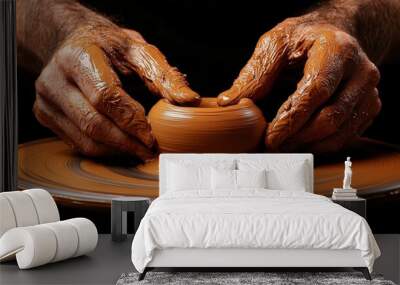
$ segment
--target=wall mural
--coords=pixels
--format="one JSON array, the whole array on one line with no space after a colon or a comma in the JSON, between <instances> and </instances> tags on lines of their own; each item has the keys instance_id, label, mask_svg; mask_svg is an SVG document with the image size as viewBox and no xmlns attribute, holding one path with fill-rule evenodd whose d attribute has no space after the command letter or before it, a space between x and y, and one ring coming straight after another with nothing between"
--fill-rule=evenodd
<instances>
[{"instance_id":1,"label":"wall mural","mask_svg":"<svg viewBox=\"0 0 400 285\"><path fill-rule=\"evenodd\" d=\"M234 153L259 152L312 152L315 160L315 193L330 196L333 189L343 185L343 161L350 156L352 161L352 187L358 188L358 195L368 199L368 215L371 226L376 232L400 232L400 228L390 222L390 217L399 213L400 193L400 142L398 138L398 103L396 75L400 63L394 59L384 61L386 48L378 44L369 46L370 42L387 43L381 39L366 39L347 30L338 32L338 28L321 24L315 13L301 12L305 6L311 7L312 1L287 5L277 4L275 9L254 11L254 5L234 6L229 14L221 18L226 12L223 4L189 3L183 6L173 1L159 3L161 9L152 10L151 3L123 1L110 5L108 1L81 1L83 5L68 1L45 5L40 1L20 1L17 8L19 135L18 187L22 189L37 187L48 189L62 207L61 214L66 216L79 211L91 216L104 232L109 230L109 202L112 197L123 195L156 197L158 193L158 154L164 152L205 153L211 152ZM303 16L283 21L294 14Z\"/></svg>"}]
</instances>

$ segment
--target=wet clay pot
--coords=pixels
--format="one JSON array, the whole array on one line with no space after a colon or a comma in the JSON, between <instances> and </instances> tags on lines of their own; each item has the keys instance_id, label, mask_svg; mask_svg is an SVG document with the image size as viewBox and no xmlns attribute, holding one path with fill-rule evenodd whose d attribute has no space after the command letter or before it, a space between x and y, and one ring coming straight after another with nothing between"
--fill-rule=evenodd
<instances>
[{"instance_id":1,"label":"wet clay pot","mask_svg":"<svg viewBox=\"0 0 400 285\"><path fill-rule=\"evenodd\" d=\"M200 104L195 107L187 107L173 105L164 99L160 100L150 111L149 118L153 133L158 143L159 150L162 152L207 153L225 152L226 153L253 152L258 150L263 141L266 125L265 119L261 111L251 100L246 98L241 100L238 104L225 107L218 106L215 98L202 98Z\"/></svg>"}]
</instances>

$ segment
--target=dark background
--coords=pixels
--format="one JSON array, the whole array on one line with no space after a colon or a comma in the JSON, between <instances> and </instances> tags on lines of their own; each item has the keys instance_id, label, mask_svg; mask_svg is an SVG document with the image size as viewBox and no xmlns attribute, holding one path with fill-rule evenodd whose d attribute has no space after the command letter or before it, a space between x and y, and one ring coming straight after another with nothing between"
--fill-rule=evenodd
<instances>
[{"instance_id":1,"label":"dark background","mask_svg":"<svg viewBox=\"0 0 400 285\"><path fill-rule=\"evenodd\" d=\"M186 74L192 88L204 97L213 97L229 87L252 53L259 37L287 17L301 15L317 1L274 1L274 4L260 5L259 1L172 1L159 1L87 0L82 3L109 17L122 26L134 29L141 33L147 41L157 46L167 57L172 66L176 66ZM395 144L400 145L400 124L398 106L400 102L398 88L400 62L385 63L380 66L381 78L379 89L383 105L382 110L372 126L366 131L366 136ZM32 114L32 108L34 100L34 80L37 76L18 69L19 117L19 143L53 135L50 131L40 126ZM399 226L391 218L399 214L397 209L400 205L399 198L394 198L389 201L377 200L369 205L370 222L375 232L400 232ZM272 92L270 98L262 103L267 119L271 120L280 104L295 88L296 83L301 77L301 70L286 70ZM157 99L148 93L141 83L132 77L122 79L129 94L138 98L148 110ZM77 209L64 210L65 217L76 215ZM83 213L98 221L102 213ZM108 219L104 223L107 232Z\"/></svg>"},{"instance_id":2,"label":"dark background","mask_svg":"<svg viewBox=\"0 0 400 285\"><path fill-rule=\"evenodd\" d=\"M122 26L136 30L142 34L147 41L157 46L167 57L172 66L176 66L185 74L192 88L204 97L215 97L222 91L228 88L252 53L259 37L287 17L301 15L314 6L317 1L276 1L272 4L260 5L259 1L193 1L176 0L160 1L86 0L81 2L87 6L109 17ZM379 90L383 105L382 110L375 122L367 131L367 136L400 145L398 106L400 100L398 92L399 62L390 62L380 65L381 79ZM19 139L21 143L40 137L51 135L51 132L47 131L38 124L31 111L34 100L34 79L38 76L29 74L19 69L18 75L19 105L20 110ZM271 119L275 114L276 109L285 97L295 90L296 79L301 78L300 70L290 70L285 73L275 89L271 92L272 96L265 103L267 119ZM150 107L156 99L136 82L132 84L128 78L123 78L126 88L132 96L138 96L146 107Z\"/></svg>"}]
</instances>

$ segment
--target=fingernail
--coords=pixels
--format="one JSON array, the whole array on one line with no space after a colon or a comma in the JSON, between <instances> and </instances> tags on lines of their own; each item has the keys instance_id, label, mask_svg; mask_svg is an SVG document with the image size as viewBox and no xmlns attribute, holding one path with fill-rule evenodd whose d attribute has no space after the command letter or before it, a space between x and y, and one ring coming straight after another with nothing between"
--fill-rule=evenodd
<instances>
[{"instance_id":1,"label":"fingernail","mask_svg":"<svg viewBox=\"0 0 400 285\"><path fill-rule=\"evenodd\" d=\"M183 88L178 96L180 102L178 102L178 103L186 105L195 105L199 104L201 100L201 96L200 95L189 88L188 87L184 87L186 88Z\"/></svg>"},{"instance_id":2,"label":"fingernail","mask_svg":"<svg viewBox=\"0 0 400 285\"><path fill-rule=\"evenodd\" d=\"M230 97L227 96L223 94L221 94L217 97L217 101L218 105L223 106L229 105L231 101Z\"/></svg>"}]
</instances>

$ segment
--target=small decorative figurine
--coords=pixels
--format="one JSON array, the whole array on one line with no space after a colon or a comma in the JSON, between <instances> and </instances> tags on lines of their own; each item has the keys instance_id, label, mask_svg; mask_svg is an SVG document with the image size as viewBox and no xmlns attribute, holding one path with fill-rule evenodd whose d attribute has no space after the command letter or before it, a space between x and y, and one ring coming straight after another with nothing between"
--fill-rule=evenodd
<instances>
[{"instance_id":1,"label":"small decorative figurine","mask_svg":"<svg viewBox=\"0 0 400 285\"><path fill-rule=\"evenodd\" d=\"M348 157L347 158L347 159L344 164L345 164L344 176L343 183L343 189L352 189L351 185L352 175L352 163L350 159L352 158Z\"/></svg>"},{"instance_id":2,"label":"small decorative figurine","mask_svg":"<svg viewBox=\"0 0 400 285\"><path fill-rule=\"evenodd\" d=\"M344 162L345 166L343 184L342 188L334 188L332 195L332 199L337 200L348 200L357 199L357 189L352 188L351 184L352 180L352 165L351 158L347 157L346 161Z\"/></svg>"}]
</instances>

